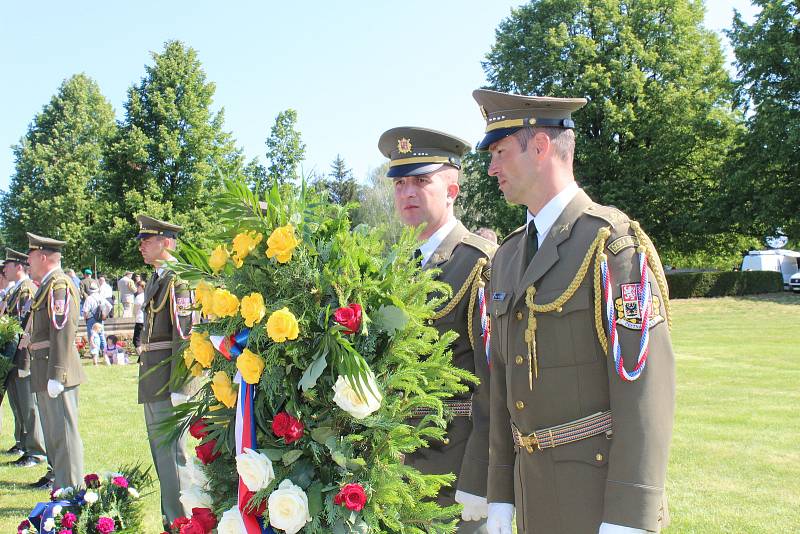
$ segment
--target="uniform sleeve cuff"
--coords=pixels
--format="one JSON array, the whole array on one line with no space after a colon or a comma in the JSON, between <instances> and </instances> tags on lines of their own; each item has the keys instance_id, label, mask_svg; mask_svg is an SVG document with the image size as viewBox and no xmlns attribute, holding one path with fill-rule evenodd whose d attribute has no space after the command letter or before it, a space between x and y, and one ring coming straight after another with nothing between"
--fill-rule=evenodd
<instances>
[{"instance_id":1,"label":"uniform sleeve cuff","mask_svg":"<svg viewBox=\"0 0 800 534\"><path fill-rule=\"evenodd\" d=\"M664 489L647 485L613 481L608 480L606 484L603 522L658 532L663 519L663 501Z\"/></svg>"},{"instance_id":2,"label":"uniform sleeve cuff","mask_svg":"<svg viewBox=\"0 0 800 534\"><path fill-rule=\"evenodd\" d=\"M513 466L490 466L489 471L487 500L491 503L499 502L504 503L515 503L514 497Z\"/></svg>"},{"instance_id":3,"label":"uniform sleeve cuff","mask_svg":"<svg viewBox=\"0 0 800 534\"><path fill-rule=\"evenodd\" d=\"M488 471L488 462L484 462L465 456L462 464L462 468L457 483L457 489L463 492L482 497L486 496Z\"/></svg>"}]
</instances>

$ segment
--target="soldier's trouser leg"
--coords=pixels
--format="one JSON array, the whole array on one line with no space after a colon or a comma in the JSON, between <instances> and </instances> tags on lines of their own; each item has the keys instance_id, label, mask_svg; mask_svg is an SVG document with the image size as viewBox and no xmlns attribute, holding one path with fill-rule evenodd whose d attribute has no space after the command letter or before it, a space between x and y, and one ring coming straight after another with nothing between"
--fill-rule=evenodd
<instances>
[{"instance_id":1,"label":"soldier's trouser leg","mask_svg":"<svg viewBox=\"0 0 800 534\"><path fill-rule=\"evenodd\" d=\"M59 489L68 486L75 487L83 483L83 446L78 430L78 386L73 386L65 389L59 396L53 399L44 391L35 393L40 412L48 459L53 468L54 476L54 486Z\"/></svg>"},{"instance_id":2,"label":"soldier's trouser leg","mask_svg":"<svg viewBox=\"0 0 800 534\"><path fill-rule=\"evenodd\" d=\"M22 418L24 435L24 450L27 455L42 459L46 456L43 433L38 407L32 392L30 384L30 376L25 377L18 377L14 379L16 389Z\"/></svg>"},{"instance_id":3,"label":"soldier's trouser leg","mask_svg":"<svg viewBox=\"0 0 800 534\"><path fill-rule=\"evenodd\" d=\"M17 375L17 370L12 368L10 372L12 376L9 376L6 382L6 394L14 419L14 432L15 446L24 450L25 437L22 413L20 411L20 406L16 384L17 378L13 375Z\"/></svg>"},{"instance_id":4,"label":"soldier's trouser leg","mask_svg":"<svg viewBox=\"0 0 800 534\"><path fill-rule=\"evenodd\" d=\"M176 441L168 442L157 428L159 423L173 414L171 400L153 402L144 403L144 412L150 449L160 486L162 515L171 523L177 518L184 516L185 512L179 499L180 495L181 485L179 468L185 467L187 462L185 451L186 439L186 432Z\"/></svg>"}]
</instances>

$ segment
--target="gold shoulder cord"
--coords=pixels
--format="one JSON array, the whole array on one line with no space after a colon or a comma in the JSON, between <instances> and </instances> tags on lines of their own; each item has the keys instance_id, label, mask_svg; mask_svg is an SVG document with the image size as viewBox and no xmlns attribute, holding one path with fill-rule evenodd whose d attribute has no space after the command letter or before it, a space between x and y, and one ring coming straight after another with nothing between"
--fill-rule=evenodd
<instances>
[{"instance_id":1,"label":"gold shoulder cord","mask_svg":"<svg viewBox=\"0 0 800 534\"><path fill-rule=\"evenodd\" d=\"M152 334L155 316L163 310L169 300L171 289L174 284L174 277L172 277L166 289L164 297L160 304L158 306L154 306L154 300L150 300L149 305L149 311L150 311L148 319L149 326L148 331L148 338L146 342L149 344L150 337Z\"/></svg>"},{"instance_id":2,"label":"gold shoulder cord","mask_svg":"<svg viewBox=\"0 0 800 534\"><path fill-rule=\"evenodd\" d=\"M528 326L525 332L525 339L528 350L528 367L529 387L532 392L534 377L538 379L538 360L536 352L536 331L537 325L535 313L546 313L554 311L561 311L562 307L574 294L582 283L586 276L593 256L595 259L595 318L598 325L598 338L606 351L605 335L599 336L602 331L600 299L599 294L599 268L597 268L607 240L611 233L609 226L599 229L596 237L590 246L575 276L565 291L553 301L545 304L535 304L534 299L537 289L532 285L527 288L525 300L528 310Z\"/></svg>"},{"instance_id":3,"label":"gold shoulder cord","mask_svg":"<svg viewBox=\"0 0 800 534\"><path fill-rule=\"evenodd\" d=\"M483 268L488 262L486 258L480 258L471 271L460 288L451 300L440 310L432 316L431 321L440 319L451 313L467 293L470 292L469 310L471 310L479 287L484 283L479 279ZM472 334L472 314L468 312L468 329L470 344L474 347L474 342Z\"/></svg>"},{"instance_id":4,"label":"gold shoulder cord","mask_svg":"<svg viewBox=\"0 0 800 534\"><path fill-rule=\"evenodd\" d=\"M48 304L47 308L48 316L49 318L51 300L49 299L52 292L52 284L56 282L53 280L47 290L43 292L39 299L32 303L30 314L31 316L28 322L29 324L33 324L33 316L36 309L37 309L47 300ZM67 283L66 288L68 292L75 301L79 302L73 288L71 283ZM81 311L77 310L80 316Z\"/></svg>"}]
</instances>

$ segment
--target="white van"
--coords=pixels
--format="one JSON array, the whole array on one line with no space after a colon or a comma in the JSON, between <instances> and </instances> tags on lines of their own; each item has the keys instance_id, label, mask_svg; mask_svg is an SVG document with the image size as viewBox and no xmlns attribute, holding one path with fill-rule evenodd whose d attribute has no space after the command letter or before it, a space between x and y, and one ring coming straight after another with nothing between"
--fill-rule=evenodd
<instances>
[{"instance_id":1,"label":"white van","mask_svg":"<svg viewBox=\"0 0 800 534\"><path fill-rule=\"evenodd\" d=\"M743 259L741 267L741 271L775 271L782 273L784 284L784 288L788 290L791 277L800 270L800 252L798 252L782 249L770 249L772 250L750 251Z\"/></svg>"}]
</instances>

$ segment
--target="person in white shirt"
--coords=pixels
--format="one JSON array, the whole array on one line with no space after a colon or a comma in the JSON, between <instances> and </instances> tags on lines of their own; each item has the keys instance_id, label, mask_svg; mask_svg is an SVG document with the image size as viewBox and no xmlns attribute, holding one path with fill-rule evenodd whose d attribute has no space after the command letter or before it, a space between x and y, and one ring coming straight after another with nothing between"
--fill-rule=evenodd
<instances>
[{"instance_id":1,"label":"person in white shirt","mask_svg":"<svg viewBox=\"0 0 800 534\"><path fill-rule=\"evenodd\" d=\"M97 282L92 281L88 287L88 295L83 304L81 312L86 322L87 334L87 339L91 339L92 333L92 328L95 323L99 323L102 328L100 335L101 350L105 350L105 341L104 320L109 317L113 308L110 302L101 296Z\"/></svg>"}]
</instances>

